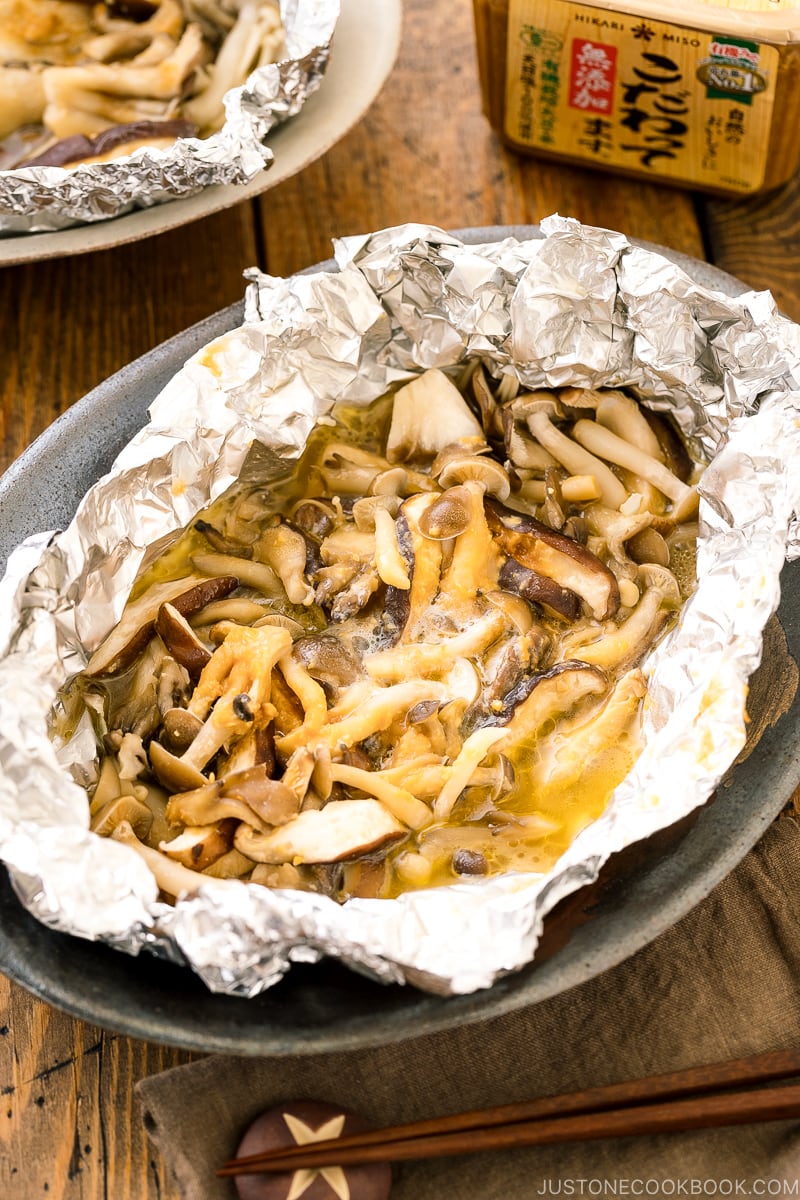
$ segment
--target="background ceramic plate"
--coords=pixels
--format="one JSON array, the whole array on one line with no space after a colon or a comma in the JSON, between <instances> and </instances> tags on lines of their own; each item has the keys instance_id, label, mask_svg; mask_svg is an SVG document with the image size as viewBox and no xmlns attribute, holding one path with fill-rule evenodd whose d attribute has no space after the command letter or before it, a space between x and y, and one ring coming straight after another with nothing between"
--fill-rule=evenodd
<instances>
[{"instance_id":1,"label":"background ceramic plate","mask_svg":"<svg viewBox=\"0 0 800 1200\"><path fill-rule=\"evenodd\" d=\"M161 233L203 217L265 192L293 175L326 152L364 115L389 75L398 53L402 20L401 0L341 0L341 11L336 29L329 65L320 87L306 102L299 114L271 133L267 142L275 156L272 166L244 185L207 188L195 196L132 212L112 220L46 233L0 237L0 266L105 249Z\"/></svg>"},{"instance_id":2,"label":"background ceramic plate","mask_svg":"<svg viewBox=\"0 0 800 1200\"><path fill-rule=\"evenodd\" d=\"M439 998L405 987L376 984L333 962L294 967L280 984L250 1001L211 994L190 970L171 966L145 954L136 958L46 929L20 906L4 873L0 873L0 969L41 998L80 1018L142 1039L197 1049L247 1055L286 1055L370 1046L494 1017L564 991L627 958L685 915L740 861L780 811L800 779L800 710L797 705L774 726L766 730L753 753L739 766L675 848L593 898L591 921L574 929L567 945L546 961L532 964L484 991L461 997ZM83 493L109 466L121 447L145 423L148 404L190 355L206 343L241 322L242 305L235 305L207 319L129 365L79 402L29 448L0 481L0 569L12 548L28 534L69 521ZM800 562L784 569L784 597L779 614L792 657L800 659ZM702 284L734 295L746 286L707 265L655 246ZM506 236L537 237L535 228L461 230L464 241L483 242Z\"/></svg>"}]
</instances>

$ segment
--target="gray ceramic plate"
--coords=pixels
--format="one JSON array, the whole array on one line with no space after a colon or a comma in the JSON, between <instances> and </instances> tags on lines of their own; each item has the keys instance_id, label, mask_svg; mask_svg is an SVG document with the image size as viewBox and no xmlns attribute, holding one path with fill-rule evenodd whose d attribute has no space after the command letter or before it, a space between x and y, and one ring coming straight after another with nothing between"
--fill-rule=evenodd
<instances>
[{"instance_id":1,"label":"gray ceramic plate","mask_svg":"<svg viewBox=\"0 0 800 1200\"><path fill-rule=\"evenodd\" d=\"M251 1001L212 995L188 969L174 968L144 954L136 959L99 945L56 933L36 922L19 904L5 876L0 879L0 969L39 997L83 1019L138 1038L190 1048L247 1055L284 1055L362 1047L417 1036L459 1024L484 1020L535 1003L582 982L630 956L686 914L739 862L782 808L800 779L800 710L796 707L767 732L674 849L592 898L591 920L574 929L567 945L546 961L530 966L475 995L441 999L404 987L375 984L330 961L312 967L296 966L279 985ZM124 443L145 423L148 404L187 358L205 343L241 322L240 304L212 316L139 359L89 394L43 434L0 480L0 565L17 543L30 533L68 523L85 490L106 470ZM792 656L800 659L800 563L784 569L784 597L779 614ZM746 286L707 265L663 250L704 285L735 295ZM462 231L463 239L477 243L509 235L536 236L534 228L505 228Z\"/></svg>"}]
</instances>

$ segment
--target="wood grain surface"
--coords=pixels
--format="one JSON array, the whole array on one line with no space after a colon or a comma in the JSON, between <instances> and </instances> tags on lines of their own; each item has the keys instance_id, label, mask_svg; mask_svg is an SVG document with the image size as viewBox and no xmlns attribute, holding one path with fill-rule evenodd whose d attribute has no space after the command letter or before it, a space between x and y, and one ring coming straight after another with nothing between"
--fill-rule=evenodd
<instances>
[{"instance_id":1,"label":"wood grain surface","mask_svg":"<svg viewBox=\"0 0 800 1200\"><path fill-rule=\"evenodd\" d=\"M120 366L243 294L242 269L253 264L283 275L330 256L331 239L410 221L430 222L447 228L535 222L555 211L702 257L709 252L714 261L758 287L772 286L788 314L800 317L800 281L794 252L800 220L796 184L765 200L704 203L680 191L513 156L493 136L481 110L470 7L438 0L406 0L402 48L395 71L364 121L320 161L255 201L142 243L79 258L7 268L0 272L2 467L8 465L55 417ZM51 1009L0 976L0 1198L8 1200L177 1200L177 1191L147 1141L132 1093L136 1080L189 1059L190 1055L103 1032Z\"/></svg>"}]
</instances>

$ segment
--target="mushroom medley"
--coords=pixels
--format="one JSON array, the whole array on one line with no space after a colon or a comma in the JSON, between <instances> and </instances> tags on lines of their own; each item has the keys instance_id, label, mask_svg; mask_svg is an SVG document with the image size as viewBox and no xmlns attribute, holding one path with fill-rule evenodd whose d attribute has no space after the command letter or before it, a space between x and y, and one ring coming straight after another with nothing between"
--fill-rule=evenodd
<instances>
[{"instance_id":1,"label":"mushroom medley","mask_svg":"<svg viewBox=\"0 0 800 1200\"><path fill-rule=\"evenodd\" d=\"M269 489L241 484L215 503L141 577L121 620L62 699L63 729L89 710L101 745L99 775L90 792L92 829L129 843L147 861L167 899L214 879L235 878L274 887L317 891L341 900L354 896L391 897L405 891L514 870L545 871L604 806L640 751L639 718L645 688L641 660L672 622L693 586L697 469L672 426L621 391L568 390L519 394L510 380L492 384L482 365L472 365L456 383L439 370L426 371L363 414L343 409L315 429L294 472Z\"/></svg>"},{"instance_id":2,"label":"mushroom medley","mask_svg":"<svg viewBox=\"0 0 800 1200\"><path fill-rule=\"evenodd\" d=\"M277 0L71 0L0 0L0 168L39 165L71 166L84 161L101 161L127 154L141 146L166 146L178 137L207 136L224 122L223 94L244 82L254 68L277 60L283 50L283 32Z\"/></svg>"}]
</instances>

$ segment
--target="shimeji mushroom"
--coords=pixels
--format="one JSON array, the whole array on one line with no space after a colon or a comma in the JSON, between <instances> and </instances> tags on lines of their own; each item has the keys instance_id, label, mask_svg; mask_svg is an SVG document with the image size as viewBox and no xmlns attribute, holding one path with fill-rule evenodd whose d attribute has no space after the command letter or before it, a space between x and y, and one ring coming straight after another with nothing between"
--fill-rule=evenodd
<instances>
[{"instance_id":1,"label":"shimeji mushroom","mask_svg":"<svg viewBox=\"0 0 800 1200\"><path fill-rule=\"evenodd\" d=\"M681 593L674 575L666 568L653 564L644 564L638 568L639 583L644 586L643 594L628 618L611 632L588 644L582 644L576 650L582 661L609 670L621 670L639 662L682 603Z\"/></svg>"},{"instance_id":2,"label":"shimeji mushroom","mask_svg":"<svg viewBox=\"0 0 800 1200\"><path fill-rule=\"evenodd\" d=\"M275 61L284 42L279 11L270 0L242 0L234 26L227 35L212 67L209 71L209 82L199 94L184 106L187 116L203 130L210 131L222 125L224 118L222 99L227 91L244 83L251 71L259 66Z\"/></svg>"},{"instance_id":3,"label":"shimeji mushroom","mask_svg":"<svg viewBox=\"0 0 800 1200\"><path fill-rule=\"evenodd\" d=\"M180 761L201 770L223 745L245 732L251 721L262 722L272 715L268 709L272 670L280 658L291 649L292 639L288 631L276 626L249 627L232 625L227 631L224 639L203 671L188 706L188 711L204 720L204 724Z\"/></svg>"},{"instance_id":4,"label":"shimeji mushroom","mask_svg":"<svg viewBox=\"0 0 800 1200\"><path fill-rule=\"evenodd\" d=\"M573 475L592 475L595 479L604 503L613 508L619 508L629 496L626 488L605 463L558 429L551 419L559 415L559 408L548 393L533 393L525 397L527 423L531 433L554 458Z\"/></svg>"},{"instance_id":5,"label":"shimeji mushroom","mask_svg":"<svg viewBox=\"0 0 800 1200\"><path fill-rule=\"evenodd\" d=\"M676 521L687 520L697 512L698 496L695 488L690 487L675 476L664 464L635 445L593 421L580 420L573 426L572 435L581 445L594 454L631 471L645 479L672 501L673 506L671 514ZM611 507L620 507L617 503Z\"/></svg>"}]
</instances>

